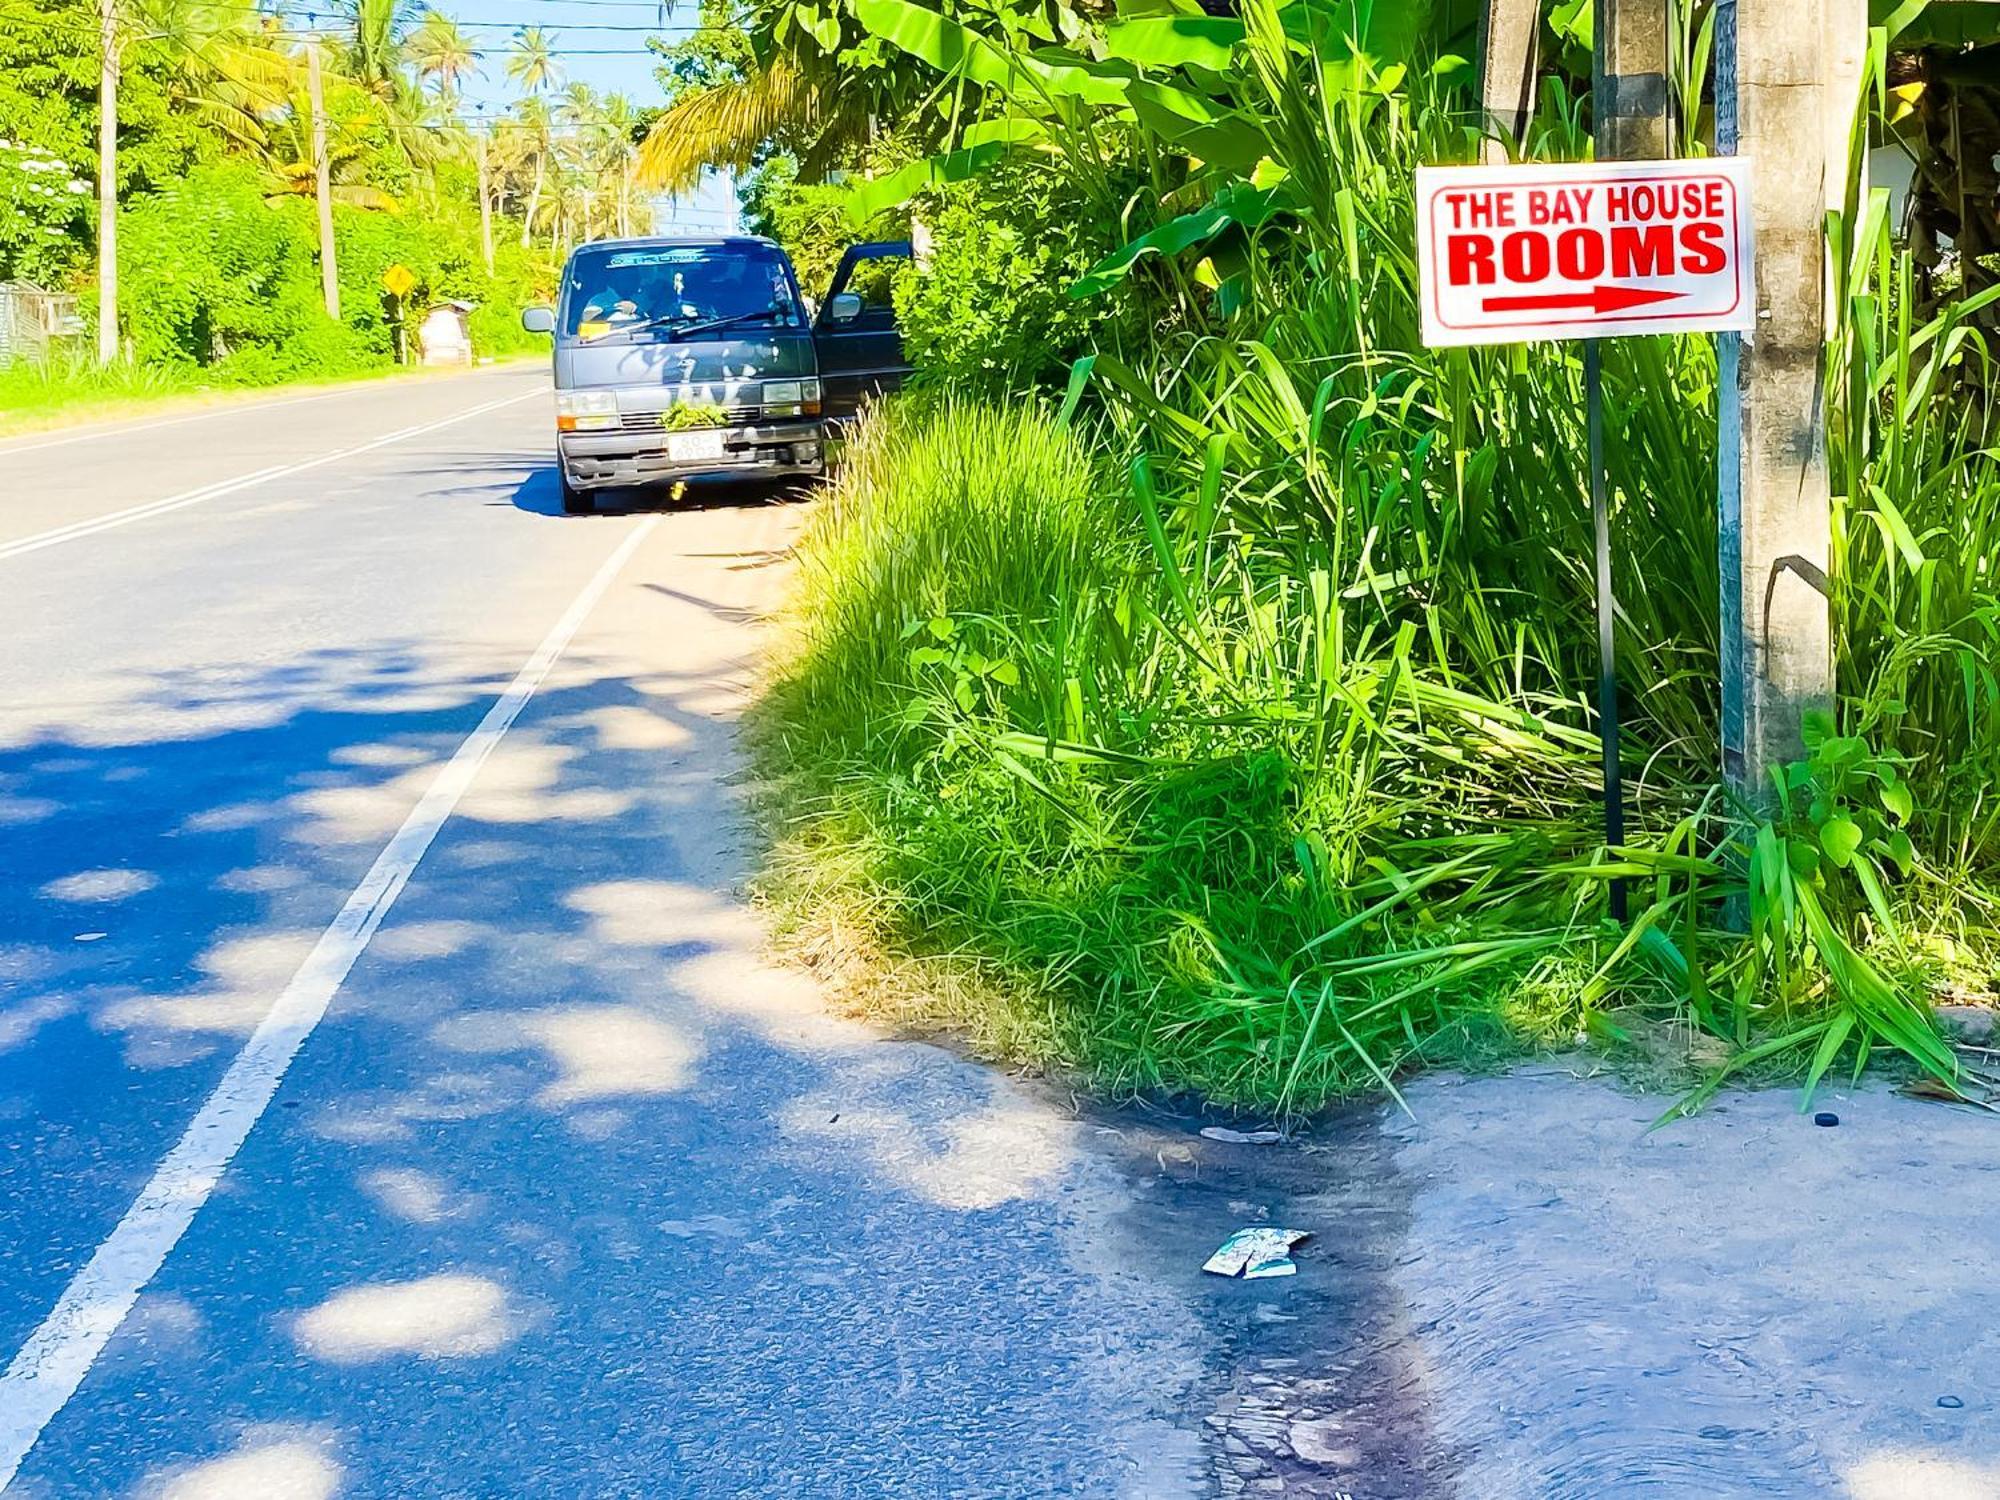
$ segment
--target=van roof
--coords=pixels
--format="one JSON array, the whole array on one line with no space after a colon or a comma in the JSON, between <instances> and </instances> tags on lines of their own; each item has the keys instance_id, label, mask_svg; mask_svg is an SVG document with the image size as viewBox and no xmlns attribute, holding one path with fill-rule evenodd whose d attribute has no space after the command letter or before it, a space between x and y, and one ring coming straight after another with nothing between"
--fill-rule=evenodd
<instances>
[{"instance_id":1,"label":"van roof","mask_svg":"<svg viewBox=\"0 0 2000 1500\"><path fill-rule=\"evenodd\" d=\"M685 236L639 236L593 240L579 245L571 252L572 256L588 251L625 248L705 247L753 246L763 248L779 248L775 241L767 237L747 235L689 235Z\"/></svg>"}]
</instances>

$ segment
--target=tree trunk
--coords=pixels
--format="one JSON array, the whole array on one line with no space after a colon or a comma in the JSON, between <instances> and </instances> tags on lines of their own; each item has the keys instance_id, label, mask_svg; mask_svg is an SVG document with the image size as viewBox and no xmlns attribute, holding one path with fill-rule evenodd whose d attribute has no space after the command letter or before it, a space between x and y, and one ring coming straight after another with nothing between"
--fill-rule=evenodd
<instances>
[{"instance_id":1,"label":"tree trunk","mask_svg":"<svg viewBox=\"0 0 2000 1500\"><path fill-rule=\"evenodd\" d=\"M545 154L538 149L534 177L525 212L520 241L521 248L530 246L533 227L544 182Z\"/></svg>"},{"instance_id":2,"label":"tree trunk","mask_svg":"<svg viewBox=\"0 0 2000 1500\"><path fill-rule=\"evenodd\" d=\"M493 273L494 263L488 166L488 127L482 127L477 136L477 161L482 255L486 272L490 277Z\"/></svg>"},{"instance_id":3,"label":"tree trunk","mask_svg":"<svg viewBox=\"0 0 2000 1500\"><path fill-rule=\"evenodd\" d=\"M325 114L322 93L319 45L315 40L307 47L309 92L321 276L324 305L329 318L337 321L341 317L330 191L330 166L327 147Z\"/></svg>"},{"instance_id":4,"label":"tree trunk","mask_svg":"<svg viewBox=\"0 0 2000 1500\"><path fill-rule=\"evenodd\" d=\"M97 356L101 366L116 362L119 350L118 330L117 199L117 104L119 64L115 0L100 0L101 44L98 175L99 236L99 317Z\"/></svg>"}]
</instances>

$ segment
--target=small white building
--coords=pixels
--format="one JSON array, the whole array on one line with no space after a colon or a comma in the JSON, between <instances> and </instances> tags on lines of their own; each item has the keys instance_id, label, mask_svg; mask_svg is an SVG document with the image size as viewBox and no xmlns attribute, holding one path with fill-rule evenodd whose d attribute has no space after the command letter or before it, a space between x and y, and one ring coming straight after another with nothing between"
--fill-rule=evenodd
<instances>
[{"instance_id":1,"label":"small white building","mask_svg":"<svg viewBox=\"0 0 2000 1500\"><path fill-rule=\"evenodd\" d=\"M469 326L469 314L475 304L457 300L445 300L432 304L424 315L418 331L421 364L428 366L469 365L474 362Z\"/></svg>"}]
</instances>

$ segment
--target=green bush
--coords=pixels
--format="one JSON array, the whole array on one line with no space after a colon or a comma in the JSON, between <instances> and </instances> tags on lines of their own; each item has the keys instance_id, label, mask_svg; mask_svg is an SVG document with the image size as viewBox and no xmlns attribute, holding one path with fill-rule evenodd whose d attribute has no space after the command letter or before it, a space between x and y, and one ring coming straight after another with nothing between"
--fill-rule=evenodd
<instances>
[{"instance_id":1,"label":"green bush","mask_svg":"<svg viewBox=\"0 0 2000 1500\"><path fill-rule=\"evenodd\" d=\"M474 302L475 352L484 355L513 353L537 346L518 326L519 308L546 295L554 276L550 252L508 244L496 249L495 273L488 277L480 260L476 214L467 211L373 212L337 205L335 226L342 318L335 324L323 312L313 206L300 197L267 202L268 180L247 162L227 161L199 166L168 191L136 198L123 214L121 241L121 325L140 364L199 367L210 383L256 385L384 367L395 358L395 316L415 322L431 298L455 297ZM398 306L383 289L383 272L400 263L416 277L416 289Z\"/></svg>"},{"instance_id":2,"label":"green bush","mask_svg":"<svg viewBox=\"0 0 2000 1500\"><path fill-rule=\"evenodd\" d=\"M851 224L846 214L847 188L840 184L801 183L798 179L796 162L789 156L777 156L746 176L738 194L747 229L780 242L793 261L803 294L815 301L825 294L843 251L858 240L872 238L900 238L908 235L907 216L887 215L864 231Z\"/></svg>"},{"instance_id":3,"label":"green bush","mask_svg":"<svg viewBox=\"0 0 2000 1500\"><path fill-rule=\"evenodd\" d=\"M1110 298L1081 303L1067 295L1072 284L1098 259L1115 247L1115 238L1066 175L1037 160L997 167L975 180L934 191L921 198L918 215L929 229L931 249L924 267L909 266L897 277L896 302L905 344L922 384L975 394L998 395L1031 387L1059 375L1104 335L1117 306Z\"/></svg>"}]
</instances>

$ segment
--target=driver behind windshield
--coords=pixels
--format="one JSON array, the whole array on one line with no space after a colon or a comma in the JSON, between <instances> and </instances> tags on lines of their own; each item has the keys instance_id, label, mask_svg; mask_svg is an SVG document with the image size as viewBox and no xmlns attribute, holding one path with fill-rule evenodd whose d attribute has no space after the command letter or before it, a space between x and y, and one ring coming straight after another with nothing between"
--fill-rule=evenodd
<instances>
[{"instance_id":1,"label":"driver behind windshield","mask_svg":"<svg viewBox=\"0 0 2000 1500\"><path fill-rule=\"evenodd\" d=\"M592 289L572 306L577 309L571 333L587 341L630 329L635 335L655 326L670 331L676 326L768 316L787 322L794 317L793 299L781 265L769 256L724 253L637 264L580 263L573 273L573 286Z\"/></svg>"}]
</instances>

